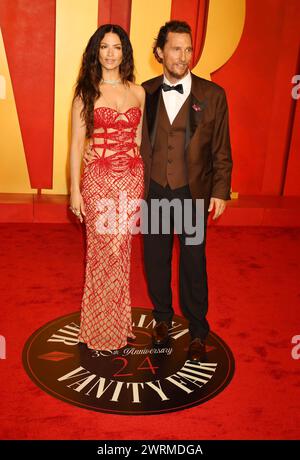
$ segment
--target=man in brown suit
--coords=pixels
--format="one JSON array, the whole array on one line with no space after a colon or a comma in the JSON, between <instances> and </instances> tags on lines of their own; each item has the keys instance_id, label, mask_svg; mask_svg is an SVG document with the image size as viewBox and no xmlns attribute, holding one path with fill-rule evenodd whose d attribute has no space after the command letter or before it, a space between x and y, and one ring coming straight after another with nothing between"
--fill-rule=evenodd
<instances>
[{"instance_id":1,"label":"man in brown suit","mask_svg":"<svg viewBox=\"0 0 300 460\"><path fill-rule=\"evenodd\" d=\"M197 224L196 219L196 200L204 200L204 238L199 244L187 244L187 237L191 236L184 229L178 234L180 245L179 282L181 310L188 320L191 339L189 350L189 360L200 361L205 358L205 341L209 332L209 325L206 318L208 307L208 292L205 251L206 229L208 213L214 209L213 220L221 215L230 196L232 162L228 122L228 111L225 92L219 85L191 74L189 68L193 50L190 26L186 22L171 21L161 27L154 48L154 54L163 67L163 75L157 77L143 83L146 95L141 152L145 165L145 198L148 204L148 224L156 217L151 207L153 200L166 200L170 203L175 199L184 207L185 200L192 202L193 216L193 224ZM154 344L159 345L166 343L173 316L171 284L171 263L175 222L174 209L167 216L163 211L158 233L149 231L144 237L144 262L149 294L154 306L153 313L156 323L153 333ZM162 222L167 220L172 230L167 234L162 230Z\"/></svg>"}]
</instances>

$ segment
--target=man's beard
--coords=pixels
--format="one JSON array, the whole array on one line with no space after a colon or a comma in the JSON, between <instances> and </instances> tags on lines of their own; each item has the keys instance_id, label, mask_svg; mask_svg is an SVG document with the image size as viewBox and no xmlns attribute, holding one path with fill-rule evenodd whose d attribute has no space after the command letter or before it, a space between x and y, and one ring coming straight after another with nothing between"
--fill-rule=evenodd
<instances>
[{"instance_id":1,"label":"man's beard","mask_svg":"<svg viewBox=\"0 0 300 460\"><path fill-rule=\"evenodd\" d=\"M188 71L188 67L187 65L185 72L181 74L175 73L177 72L172 71L169 69L167 69L170 76L173 78L178 80L183 78L187 75Z\"/></svg>"}]
</instances>

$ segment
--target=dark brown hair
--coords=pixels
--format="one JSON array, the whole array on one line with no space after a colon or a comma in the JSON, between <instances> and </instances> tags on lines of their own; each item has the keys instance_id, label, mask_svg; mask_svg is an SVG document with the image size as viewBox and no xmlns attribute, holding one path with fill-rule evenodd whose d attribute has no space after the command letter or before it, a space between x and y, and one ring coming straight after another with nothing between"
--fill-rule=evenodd
<instances>
[{"instance_id":1,"label":"dark brown hair","mask_svg":"<svg viewBox=\"0 0 300 460\"><path fill-rule=\"evenodd\" d=\"M173 21L166 22L165 25L160 28L159 32L154 44L153 48L153 52L157 61L162 64L162 60L159 56L157 52L157 48L163 49L167 40L167 37L169 32L181 33L186 33L190 35L192 41L192 35L191 28L188 23L184 22L185 21L171 20Z\"/></svg>"},{"instance_id":2,"label":"dark brown hair","mask_svg":"<svg viewBox=\"0 0 300 460\"><path fill-rule=\"evenodd\" d=\"M120 67L120 73L123 84L129 81L134 81L134 66L132 45L126 32L121 26L113 24L106 24L99 27L89 40L83 55L81 66L77 80L73 99L80 97L83 103L83 108L81 112L81 116L86 125L86 137L90 138L93 132L93 118L94 103L100 96L99 84L102 78L102 69L99 60L99 50L100 44L106 33L112 32L118 35L121 41L123 58Z\"/></svg>"}]
</instances>

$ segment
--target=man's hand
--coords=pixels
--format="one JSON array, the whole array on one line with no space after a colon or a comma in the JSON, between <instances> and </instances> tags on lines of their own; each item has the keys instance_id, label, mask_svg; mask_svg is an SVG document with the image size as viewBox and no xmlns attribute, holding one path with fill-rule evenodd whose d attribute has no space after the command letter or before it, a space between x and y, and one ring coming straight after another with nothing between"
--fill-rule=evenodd
<instances>
[{"instance_id":1,"label":"man's hand","mask_svg":"<svg viewBox=\"0 0 300 460\"><path fill-rule=\"evenodd\" d=\"M87 165L91 160L95 159L96 155L94 151L91 146L91 144L87 144L83 155L83 163Z\"/></svg>"},{"instance_id":2,"label":"man's hand","mask_svg":"<svg viewBox=\"0 0 300 460\"><path fill-rule=\"evenodd\" d=\"M209 206L208 211L209 212L211 212L215 206L215 212L213 218L213 220L217 219L224 211L226 206L226 201L222 199L218 198L211 197Z\"/></svg>"}]
</instances>

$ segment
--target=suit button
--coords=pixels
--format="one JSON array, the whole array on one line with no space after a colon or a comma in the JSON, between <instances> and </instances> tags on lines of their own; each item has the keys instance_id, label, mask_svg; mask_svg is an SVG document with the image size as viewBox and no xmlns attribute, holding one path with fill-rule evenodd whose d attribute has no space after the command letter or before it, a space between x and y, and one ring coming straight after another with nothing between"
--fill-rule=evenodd
<instances>
[{"instance_id":1,"label":"suit button","mask_svg":"<svg viewBox=\"0 0 300 460\"><path fill-rule=\"evenodd\" d=\"M172 159L168 159L168 163L172 163Z\"/></svg>"},{"instance_id":2,"label":"suit button","mask_svg":"<svg viewBox=\"0 0 300 460\"><path fill-rule=\"evenodd\" d=\"M168 148L169 150L173 150L175 148L171 145L169 145Z\"/></svg>"}]
</instances>

